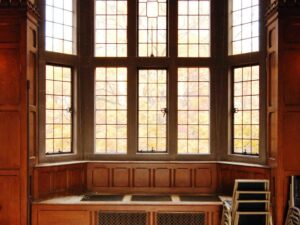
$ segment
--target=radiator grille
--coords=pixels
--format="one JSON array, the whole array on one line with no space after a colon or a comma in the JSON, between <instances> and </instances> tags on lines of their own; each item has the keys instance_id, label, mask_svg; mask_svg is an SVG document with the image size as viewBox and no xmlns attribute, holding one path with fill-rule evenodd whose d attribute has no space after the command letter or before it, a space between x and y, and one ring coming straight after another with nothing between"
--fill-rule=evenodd
<instances>
[{"instance_id":1,"label":"radiator grille","mask_svg":"<svg viewBox=\"0 0 300 225\"><path fill-rule=\"evenodd\" d=\"M147 225L147 213L143 212L99 212L98 219L98 225Z\"/></svg>"},{"instance_id":2,"label":"radiator grille","mask_svg":"<svg viewBox=\"0 0 300 225\"><path fill-rule=\"evenodd\" d=\"M203 213L158 213L157 216L157 224L155 225L205 225L205 214Z\"/></svg>"}]
</instances>

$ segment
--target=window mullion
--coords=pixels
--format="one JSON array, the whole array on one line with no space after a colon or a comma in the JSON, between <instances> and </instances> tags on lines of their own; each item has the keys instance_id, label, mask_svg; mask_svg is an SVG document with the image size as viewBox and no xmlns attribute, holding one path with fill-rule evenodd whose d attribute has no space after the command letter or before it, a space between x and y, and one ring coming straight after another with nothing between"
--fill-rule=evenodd
<instances>
[{"instance_id":1,"label":"window mullion","mask_svg":"<svg viewBox=\"0 0 300 225\"><path fill-rule=\"evenodd\" d=\"M137 69L135 64L130 64L128 67L128 90L127 88L128 94L128 103L127 112L128 112L127 116L128 124L128 131L127 135L128 139L128 146L127 153L129 157L135 157L138 147L138 134L137 130L138 118L138 100L137 98L138 94L138 90L137 86L138 82L137 75Z\"/></svg>"},{"instance_id":2,"label":"window mullion","mask_svg":"<svg viewBox=\"0 0 300 225\"><path fill-rule=\"evenodd\" d=\"M127 107L128 126L127 130L128 144L127 155L131 158L136 156L137 144L138 137L137 128L138 119L137 98L138 94L137 83L138 85L137 74L136 61L135 61L137 53L137 22L136 24L137 16L137 0L135 1L127 0L128 8L128 14L127 18L128 18L127 34L128 38L127 37L128 43L128 56L129 62L127 66L128 70L128 98L127 102L128 108Z\"/></svg>"},{"instance_id":3,"label":"window mullion","mask_svg":"<svg viewBox=\"0 0 300 225\"><path fill-rule=\"evenodd\" d=\"M178 35L177 31L178 25L178 15L177 17L178 11L178 5L177 1L171 1L169 0L168 4L168 17L169 15L168 22L168 28L169 32L168 36L168 40L169 56L170 58L175 60L176 59L178 54L176 53L178 52L177 47Z\"/></svg>"}]
</instances>

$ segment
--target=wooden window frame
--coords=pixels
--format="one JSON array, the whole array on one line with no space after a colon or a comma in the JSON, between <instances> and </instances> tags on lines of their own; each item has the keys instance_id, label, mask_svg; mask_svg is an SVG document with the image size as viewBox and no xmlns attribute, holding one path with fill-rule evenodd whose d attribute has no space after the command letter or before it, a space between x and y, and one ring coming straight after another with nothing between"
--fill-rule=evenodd
<instances>
[{"instance_id":1,"label":"wooden window frame","mask_svg":"<svg viewBox=\"0 0 300 225\"><path fill-rule=\"evenodd\" d=\"M259 0L259 51L239 54L233 55L231 53L231 11L231 6L232 0L227 0L227 12L229 16L227 20L227 24L226 27L228 31L227 40L227 47L226 51L227 57L227 63L226 67L228 76L227 77L228 99L227 105L228 113L228 117L227 121L228 127L228 131L227 154L223 156L225 160L252 163L257 163L264 164L266 161L266 137L267 139L266 131L267 127L266 122L266 95L267 97L266 88L267 84L266 75L265 54L266 56L266 30L264 26L264 14L267 4L264 0ZM242 154L234 153L233 148L233 139L234 141L233 132L233 90L234 68L241 67L253 66L254 65L259 65L259 74L260 78L259 83L259 129L260 130L259 137L259 155L254 155Z\"/></svg>"},{"instance_id":2,"label":"wooden window frame","mask_svg":"<svg viewBox=\"0 0 300 225\"><path fill-rule=\"evenodd\" d=\"M235 96L234 95L234 75L235 77L234 70L237 69L242 69L246 67L251 67L256 66L261 67L257 64L248 64L250 65L246 65L237 67L233 67L231 71L232 77L232 83L230 93L231 91L232 101L231 105L232 104L231 108L232 108L231 112L232 116L231 122L232 122L231 126L232 128L231 130L232 142L231 146L232 144L231 154L233 155L249 157L258 157L259 155L259 153L257 154L245 153L247 152L239 153L234 151L234 142L235 138L234 137L234 116L235 112L234 101ZM260 108L258 109L259 115L259 122L258 126L260 127L260 121L261 112ZM258 97L259 95L259 100L261 100L261 95L259 91ZM242 109L241 111L243 114L244 110L242 105ZM249 110L252 114L253 109L252 108ZM244 137L243 137L239 139L244 141ZM259 75L259 84L260 82L260 74ZM243 83L244 82L243 80L239 83ZM250 126L254 125L251 122ZM259 147L259 152L260 152L260 145ZM243 93L242 95L242 97L244 97ZM260 139L257 140L260 142ZM251 136L251 140L252 142L252 138ZM252 92L251 95L252 97ZM260 102L259 105L260 107ZM259 70L260 73L260 69ZM243 88L242 91L243 92Z\"/></svg>"},{"instance_id":3,"label":"wooden window frame","mask_svg":"<svg viewBox=\"0 0 300 225\"><path fill-rule=\"evenodd\" d=\"M76 160L81 158L81 151L78 147L78 135L80 132L78 124L79 124L79 117L80 113L78 110L80 102L79 100L78 81L79 59L78 55L80 54L79 50L79 46L80 34L78 31L80 30L80 26L79 20L80 16L79 9L79 0L74 0L74 7L76 11L74 20L76 20L73 33L75 35L74 40L74 44L73 49L77 50L72 54L66 54L49 51L45 50L45 0L40 1L38 6L40 11L41 17L40 27L39 34L39 76L39 123L39 148L38 163L47 163L63 161ZM72 152L68 153L46 154L45 149L45 120L46 122L45 113L45 104L46 98L45 91L46 65L58 66L63 67L67 67L71 69L72 83L71 91L72 93L71 99L72 97L72 141L71 139L72 147L71 145Z\"/></svg>"},{"instance_id":4,"label":"wooden window frame","mask_svg":"<svg viewBox=\"0 0 300 225\"><path fill-rule=\"evenodd\" d=\"M128 0L128 34L127 57L109 58L94 57L94 1L77 1L77 55L66 55L50 52L45 52L44 45L44 26L41 22L39 36L40 46L39 51L40 55L39 68L40 99L39 144L39 162L52 162L81 159L88 160L123 160L158 161L195 161L222 160L264 164L266 159L266 128L265 89L266 85L265 70L265 31L264 26L260 26L260 52L228 56L228 20L224 19L228 16L228 0L220 3L216 0L211 0L211 42L210 50L211 56L207 58L185 58L177 56L177 1L170 4L169 0L168 49L168 57L138 57L138 37L136 20L138 14L136 1ZM136 99L132 104L128 105L128 155L94 155L94 76L96 67L127 67L128 75L128 99ZM178 67L208 67L210 71L210 103L211 107L210 118L210 155L177 155L177 71ZM44 102L43 97L45 73L43 69L46 63L72 67L74 72L74 105L75 109L74 122L74 154L66 156L45 157L43 136L44 124L43 112ZM154 64L157 69L167 69L171 79L168 85L168 95L172 97L168 101L170 113L168 118L169 122L168 136L169 154L137 154L137 106L137 70L152 68ZM260 116L260 155L256 157L239 156L231 154L231 118L230 114L231 104L231 68L251 64L259 64L261 77L260 82ZM262 3L259 17L263 18L266 3ZM45 16L43 9L43 0L40 0L41 19Z\"/></svg>"},{"instance_id":5,"label":"wooden window frame","mask_svg":"<svg viewBox=\"0 0 300 225\"><path fill-rule=\"evenodd\" d=\"M45 153L46 156L50 156L65 155L69 155L74 153L74 147L73 143L74 137L74 97L73 99L74 93L74 84L73 86L74 79L74 75L73 68L66 66L51 64L47 63L45 66L45 68L48 66L64 68L66 68L70 69L71 75L71 79L70 83L71 87L71 95L70 93L71 101L70 113L71 115L71 138L70 136L71 144L70 148L71 146L70 152L67 152ZM45 106L45 109L43 115L44 117L47 110ZM47 94L45 91L45 101L46 103ZM60 138L53 138L55 137L52 138L53 140L58 139L62 139ZM45 84L47 81L47 79L45 79ZM61 124L63 125L63 121ZM63 94L62 96L64 96ZM46 75L46 72L45 73Z\"/></svg>"},{"instance_id":6,"label":"wooden window frame","mask_svg":"<svg viewBox=\"0 0 300 225\"><path fill-rule=\"evenodd\" d=\"M108 58L102 57L94 57L91 71L95 71L97 67L127 67L128 71L128 101L128 146L127 155L118 155L114 154L100 155L94 155L93 139L89 138L89 144L85 152L86 159L109 160L193 160L197 159L210 160L214 158L214 147L210 146L211 151L210 154L201 154L197 155L181 154L177 154L177 69L180 67L205 67L210 69L212 66L212 57L194 58L190 58L178 57L177 50L177 37L178 33L177 18L178 5L168 0L168 7L168 42L167 49L168 55L165 57L138 57L138 24L135 22L138 17L138 5L137 1L128 1L128 32L131 38L127 38L128 42L128 57L123 58L117 57L112 57ZM138 71L142 69L163 69L167 70L168 77L167 90L169 114L167 120L167 144L168 148L166 153L138 153L138 146ZM89 127L94 126L91 118ZM89 55L95 55L92 51ZM214 121L211 117L209 121ZM94 27L93 23L90 27ZM93 45L91 49L95 49ZM95 10L92 8L92 12ZM90 85L90 87L95 84Z\"/></svg>"}]
</instances>

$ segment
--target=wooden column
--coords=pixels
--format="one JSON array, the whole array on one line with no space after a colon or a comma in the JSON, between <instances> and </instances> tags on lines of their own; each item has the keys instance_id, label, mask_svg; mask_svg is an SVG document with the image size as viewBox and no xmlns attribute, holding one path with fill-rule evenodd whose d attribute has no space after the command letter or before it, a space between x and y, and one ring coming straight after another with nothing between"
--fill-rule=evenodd
<instances>
[{"instance_id":1,"label":"wooden column","mask_svg":"<svg viewBox=\"0 0 300 225\"><path fill-rule=\"evenodd\" d=\"M276 224L283 225L286 214L288 197L288 176L293 175L300 175L300 0L294 0L293 1L285 0L275 1L271 4L267 13L267 28L268 32L267 51L267 68L268 86L267 109L268 139L268 164L272 167L273 199L273 206Z\"/></svg>"},{"instance_id":2,"label":"wooden column","mask_svg":"<svg viewBox=\"0 0 300 225\"><path fill-rule=\"evenodd\" d=\"M0 1L0 224L19 225L24 225L28 224L28 198L29 194L28 181L29 169L28 171L29 147L34 152L37 146L33 146L36 142L36 138L34 134L36 131L35 127L37 116L35 107L37 103L36 98L36 88L35 84L36 76L36 69L37 56L36 52L37 44L36 40L37 28L37 15L32 1L19 0L11 1ZM28 119L32 125L28 127ZM29 82L31 87L28 93Z\"/></svg>"}]
</instances>

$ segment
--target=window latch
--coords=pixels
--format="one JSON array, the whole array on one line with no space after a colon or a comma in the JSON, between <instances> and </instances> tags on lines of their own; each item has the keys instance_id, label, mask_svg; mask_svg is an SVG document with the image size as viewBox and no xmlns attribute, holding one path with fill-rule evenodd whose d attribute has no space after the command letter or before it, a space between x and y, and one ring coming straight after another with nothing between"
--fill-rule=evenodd
<instances>
[{"instance_id":1,"label":"window latch","mask_svg":"<svg viewBox=\"0 0 300 225\"><path fill-rule=\"evenodd\" d=\"M68 113L72 114L73 112L73 111L72 107L69 107L66 109Z\"/></svg>"},{"instance_id":2,"label":"window latch","mask_svg":"<svg viewBox=\"0 0 300 225\"><path fill-rule=\"evenodd\" d=\"M233 113L238 113L239 111L239 109L237 108L233 108Z\"/></svg>"},{"instance_id":3,"label":"window latch","mask_svg":"<svg viewBox=\"0 0 300 225\"><path fill-rule=\"evenodd\" d=\"M168 109L166 108L162 108L161 111L163 113L163 117L165 117L168 112Z\"/></svg>"}]
</instances>

